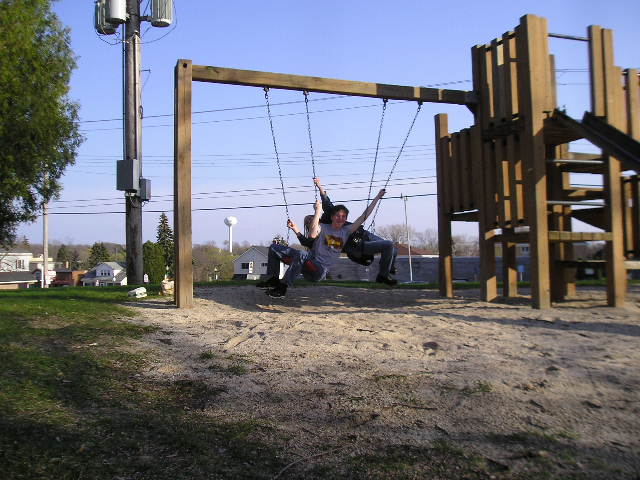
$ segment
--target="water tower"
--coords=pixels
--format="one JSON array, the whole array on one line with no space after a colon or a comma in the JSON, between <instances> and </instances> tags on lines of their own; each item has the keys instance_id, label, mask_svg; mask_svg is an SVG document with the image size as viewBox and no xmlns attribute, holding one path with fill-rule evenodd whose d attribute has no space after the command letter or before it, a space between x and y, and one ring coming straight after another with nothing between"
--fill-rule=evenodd
<instances>
[{"instance_id":1,"label":"water tower","mask_svg":"<svg viewBox=\"0 0 640 480\"><path fill-rule=\"evenodd\" d=\"M224 219L224 223L229 227L229 252L232 253L232 232L233 226L237 224L238 222L237 218L233 216L229 216Z\"/></svg>"}]
</instances>

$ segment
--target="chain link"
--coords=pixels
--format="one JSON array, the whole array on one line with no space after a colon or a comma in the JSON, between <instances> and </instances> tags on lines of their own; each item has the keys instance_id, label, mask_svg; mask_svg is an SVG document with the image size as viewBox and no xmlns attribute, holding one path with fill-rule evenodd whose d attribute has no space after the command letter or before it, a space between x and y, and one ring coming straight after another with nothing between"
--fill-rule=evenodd
<instances>
[{"instance_id":1,"label":"chain link","mask_svg":"<svg viewBox=\"0 0 640 480\"><path fill-rule=\"evenodd\" d=\"M392 175L403 151L414 126L418 116L421 110L422 102L418 102L418 106L412 121L410 125L407 133L401 146L383 188L385 191L390 181ZM381 203L378 203L370 224L369 229L373 234L375 231L375 219L379 209Z\"/></svg>"},{"instance_id":2,"label":"chain link","mask_svg":"<svg viewBox=\"0 0 640 480\"><path fill-rule=\"evenodd\" d=\"M304 97L306 110L307 126L309 142L312 167L313 178L316 178L315 161L314 156L314 152L312 140L311 128L309 108L309 101L308 97L309 93L308 91L304 91ZM315 200L318 201L318 187L314 184L314 190Z\"/></svg>"},{"instance_id":3,"label":"chain link","mask_svg":"<svg viewBox=\"0 0 640 480\"><path fill-rule=\"evenodd\" d=\"M276 158L278 171L281 187L285 208L287 220L290 220L290 216L286 196L279 156L276 139L270 107L269 94L268 96L269 89L268 87L264 87L265 96L266 104L270 127L273 142L274 150ZM289 232L290 230L287 226L287 245L289 242Z\"/></svg>"},{"instance_id":4,"label":"chain link","mask_svg":"<svg viewBox=\"0 0 640 480\"><path fill-rule=\"evenodd\" d=\"M374 159L371 177L368 194L367 201L367 206L371 200L371 191L374 179L376 167L377 160L378 156L382 130L388 99L383 99L383 105L379 128L375 154Z\"/></svg>"}]
</instances>

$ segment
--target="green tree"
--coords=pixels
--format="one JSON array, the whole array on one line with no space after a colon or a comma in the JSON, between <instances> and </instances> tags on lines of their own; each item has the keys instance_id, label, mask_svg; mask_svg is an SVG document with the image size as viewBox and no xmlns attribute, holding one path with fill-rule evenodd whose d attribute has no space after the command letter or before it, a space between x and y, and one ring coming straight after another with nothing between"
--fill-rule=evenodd
<instances>
[{"instance_id":1,"label":"green tree","mask_svg":"<svg viewBox=\"0 0 640 480\"><path fill-rule=\"evenodd\" d=\"M70 254L64 244L61 244L61 245L57 252L55 261L63 263L69 261L70 259Z\"/></svg>"},{"instance_id":2,"label":"green tree","mask_svg":"<svg viewBox=\"0 0 640 480\"><path fill-rule=\"evenodd\" d=\"M276 234L272 241L273 244L288 246L289 244L285 238L281 235L280 234Z\"/></svg>"},{"instance_id":3,"label":"green tree","mask_svg":"<svg viewBox=\"0 0 640 480\"><path fill-rule=\"evenodd\" d=\"M169 277L173 278L174 266L174 237L173 232L169 224L168 218L166 214L162 211L157 229L157 235L156 239L157 243L161 248L163 252L164 263L168 271Z\"/></svg>"},{"instance_id":4,"label":"green tree","mask_svg":"<svg viewBox=\"0 0 640 480\"><path fill-rule=\"evenodd\" d=\"M77 250L73 250L70 255L69 258L69 268L72 270L79 270L81 266L80 254Z\"/></svg>"},{"instance_id":5,"label":"green tree","mask_svg":"<svg viewBox=\"0 0 640 480\"><path fill-rule=\"evenodd\" d=\"M52 0L1 0L0 6L0 50L2 57L0 64L0 179L0 244L7 245L15 241L16 229L19 222L34 221L43 204L58 195L61 188L59 180L67 166L73 163L82 138L78 130L78 106L68 98L69 82L72 70L76 67L75 58L70 46L69 30L62 26L51 7Z\"/></svg>"},{"instance_id":6,"label":"green tree","mask_svg":"<svg viewBox=\"0 0 640 480\"><path fill-rule=\"evenodd\" d=\"M166 270L164 253L162 247L157 243L148 241L143 244L143 253L144 271L148 276L150 283L160 283L164 278Z\"/></svg>"},{"instance_id":7,"label":"green tree","mask_svg":"<svg viewBox=\"0 0 640 480\"><path fill-rule=\"evenodd\" d=\"M89 256L86 263L87 268L90 269L101 263L110 261L111 258L107 249L105 245L101 242L96 242L90 247L89 252Z\"/></svg>"}]
</instances>

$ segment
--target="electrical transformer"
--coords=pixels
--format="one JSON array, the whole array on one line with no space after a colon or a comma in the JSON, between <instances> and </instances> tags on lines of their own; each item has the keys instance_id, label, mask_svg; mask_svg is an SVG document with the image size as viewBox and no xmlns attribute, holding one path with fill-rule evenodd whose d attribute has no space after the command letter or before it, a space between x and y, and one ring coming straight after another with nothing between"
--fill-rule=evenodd
<instances>
[{"instance_id":1,"label":"electrical transformer","mask_svg":"<svg viewBox=\"0 0 640 480\"><path fill-rule=\"evenodd\" d=\"M99 34L106 35L110 35L115 34L118 26L113 24L106 20L107 14L107 5L106 0L96 0L95 4L94 13L94 25L95 29Z\"/></svg>"},{"instance_id":2,"label":"electrical transformer","mask_svg":"<svg viewBox=\"0 0 640 480\"><path fill-rule=\"evenodd\" d=\"M165 27L169 26L172 22L173 10L173 0L151 0L151 15L150 20L152 25L156 27Z\"/></svg>"}]
</instances>

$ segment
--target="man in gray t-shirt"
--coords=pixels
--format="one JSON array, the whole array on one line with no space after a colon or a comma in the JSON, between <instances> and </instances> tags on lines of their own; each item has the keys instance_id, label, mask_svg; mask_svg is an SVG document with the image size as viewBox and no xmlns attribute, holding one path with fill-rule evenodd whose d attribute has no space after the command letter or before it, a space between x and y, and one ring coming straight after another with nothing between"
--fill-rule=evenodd
<instances>
[{"instance_id":1,"label":"man in gray t-shirt","mask_svg":"<svg viewBox=\"0 0 640 480\"><path fill-rule=\"evenodd\" d=\"M302 272L306 279L317 281L324 279L329 268L338 258L349 236L361 226L385 193L383 188L376 196L361 215L351 224L345 224L349 211L344 205L336 205L332 211L331 224L320 224L319 221L322 214L322 206L320 201L316 201L314 216L310 226L310 237L315 239L311 252L302 251L281 245L274 244L270 245L268 260L268 271L272 276L269 280L259 283L258 287L273 287L266 291L268 296L275 297L283 297L286 293L287 287L292 286L298 275ZM281 261L290 265L281 282L278 278L279 265ZM295 224L289 220L288 227L296 232Z\"/></svg>"}]
</instances>

